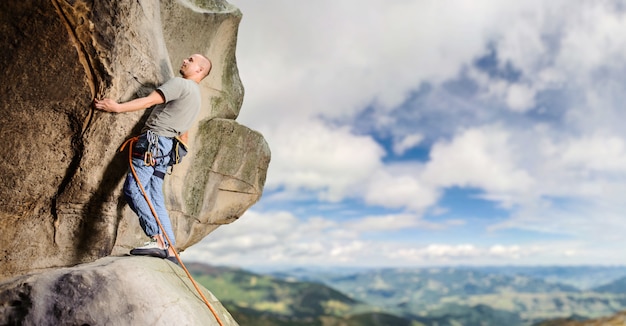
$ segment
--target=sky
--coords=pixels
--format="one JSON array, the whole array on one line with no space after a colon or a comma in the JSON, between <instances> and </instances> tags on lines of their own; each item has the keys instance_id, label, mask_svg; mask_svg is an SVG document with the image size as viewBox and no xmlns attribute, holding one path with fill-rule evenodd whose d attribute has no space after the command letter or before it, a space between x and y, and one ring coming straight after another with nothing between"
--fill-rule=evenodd
<instances>
[{"instance_id":1,"label":"sky","mask_svg":"<svg viewBox=\"0 0 626 326\"><path fill-rule=\"evenodd\" d=\"M221 227L182 254L183 258L217 265L250 266L405 267L472 265L626 265L626 120L626 2L609 0L472 0L316 0L230 0L244 13L238 32L237 63L246 94L237 122L262 133L271 148L272 156L262 199L235 222Z\"/></svg>"}]
</instances>

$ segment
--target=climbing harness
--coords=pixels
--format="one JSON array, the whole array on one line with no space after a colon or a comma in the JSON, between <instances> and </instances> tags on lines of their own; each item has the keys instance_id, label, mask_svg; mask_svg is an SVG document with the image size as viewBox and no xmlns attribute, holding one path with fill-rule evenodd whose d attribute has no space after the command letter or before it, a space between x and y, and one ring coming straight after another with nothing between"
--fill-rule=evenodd
<instances>
[{"instance_id":1,"label":"climbing harness","mask_svg":"<svg viewBox=\"0 0 626 326\"><path fill-rule=\"evenodd\" d=\"M132 156L143 159L144 165L149 166L156 166L156 160L169 156L168 166L170 167L169 175L173 170L173 166L180 163L184 157L188 152L188 145L178 136L172 138L172 148L170 152L166 154L159 152L158 141L158 134L151 131L146 131L146 138L148 145L144 153L133 152ZM136 136L125 141L120 148L121 152L131 140L133 143L138 141L140 136ZM157 171L154 173L163 179L164 175L159 175L163 172Z\"/></svg>"},{"instance_id":2,"label":"climbing harness","mask_svg":"<svg viewBox=\"0 0 626 326\"><path fill-rule=\"evenodd\" d=\"M139 136L135 136L125 141L121 146L119 151L122 152L127 145L129 146L129 165L132 173L158 225L168 244L172 243L159 219L155 210L143 186L139 180L132 162L133 156L133 145L139 140ZM211 312L220 326L224 326L217 313L206 297L202 292L182 261L177 251L174 249L173 251L176 258L179 263L192 283L197 292ZM153 155L158 152L158 135L148 130L147 134L149 146L144 155L144 164L151 163L150 166L155 166L157 155ZM186 153L186 147L185 149L185 155ZM183 145L182 141L179 140ZM155 138L150 138L154 136Z\"/></svg>"}]
</instances>

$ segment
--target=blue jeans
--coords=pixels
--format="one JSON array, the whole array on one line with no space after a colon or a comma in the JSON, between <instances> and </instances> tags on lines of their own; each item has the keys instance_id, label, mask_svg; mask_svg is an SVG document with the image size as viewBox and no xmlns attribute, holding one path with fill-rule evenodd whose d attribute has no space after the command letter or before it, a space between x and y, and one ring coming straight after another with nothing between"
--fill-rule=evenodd
<instances>
[{"instance_id":1,"label":"blue jeans","mask_svg":"<svg viewBox=\"0 0 626 326\"><path fill-rule=\"evenodd\" d=\"M167 235L172 242L170 245L175 246L175 238L168 213L166 209L163 193L163 177L166 173L170 158L167 154L171 151L173 144L173 139L166 137L158 136L158 149L153 155L157 164L153 166L147 166L144 162L143 155L149 147L149 143L145 132L140 136L138 141L133 145L133 153L141 153L141 157L133 156L132 163L138 178L146 193ZM129 170L123 187L125 198L131 209L136 213L139 218L140 225L147 236L151 237L162 233L144 196L131 171ZM164 238L166 245L168 244L167 239Z\"/></svg>"}]
</instances>

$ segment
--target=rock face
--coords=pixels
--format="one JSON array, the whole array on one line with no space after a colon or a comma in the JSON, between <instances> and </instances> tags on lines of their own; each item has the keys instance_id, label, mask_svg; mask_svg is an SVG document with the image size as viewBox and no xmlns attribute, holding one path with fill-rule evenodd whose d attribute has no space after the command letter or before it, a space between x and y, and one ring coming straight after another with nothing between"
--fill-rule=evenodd
<instances>
[{"instance_id":1,"label":"rock face","mask_svg":"<svg viewBox=\"0 0 626 326\"><path fill-rule=\"evenodd\" d=\"M215 316L202 300L181 268L165 260L147 257L108 257L78 267L57 269L52 272L17 277L0 285L0 325L219 325ZM238 325L232 317L208 290L201 288L223 326Z\"/></svg>"},{"instance_id":2,"label":"rock face","mask_svg":"<svg viewBox=\"0 0 626 326\"><path fill-rule=\"evenodd\" d=\"M4 145L0 167L3 174L0 186L0 281L34 271L91 262L105 256L125 253L144 238L135 216L121 197L121 186L127 170L127 155L116 152L124 140L137 134L148 112L112 114L94 110L91 103L94 97L107 97L122 101L146 95L175 74L172 67L179 67L182 59L193 53L202 53L213 61L212 73L201 84L203 106L200 118L190 133L190 152L165 180L164 189L177 239L177 250L183 250L196 243L220 225L233 222L261 197L270 155L269 148L262 135L234 122L242 105L243 91L235 61L235 48L241 12L223 0L126 0L104 1L74 0L23 0L19 1L0 1L0 67L4 73L0 76L0 140Z\"/></svg>"}]
</instances>

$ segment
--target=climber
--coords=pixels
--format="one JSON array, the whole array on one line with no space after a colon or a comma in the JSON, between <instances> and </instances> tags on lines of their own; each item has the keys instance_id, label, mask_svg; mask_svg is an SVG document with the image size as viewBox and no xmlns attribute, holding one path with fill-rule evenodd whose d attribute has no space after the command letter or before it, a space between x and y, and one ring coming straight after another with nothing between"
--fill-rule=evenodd
<instances>
[{"instance_id":1,"label":"climber","mask_svg":"<svg viewBox=\"0 0 626 326\"><path fill-rule=\"evenodd\" d=\"M199 84L210 72L212 67L211 60L200 54L195 54L184 60L179 71L182 77L172 78L145 97L138 98L124 103L119 103L111 99L94 99L95 108L103 111L116 113L129 112L146 109L156 105L166 103L153 109L133 147L132 166L127 175L124 185L124 195L130 207L138 216L141 227L150 240L144 246L132 249L130 254L165 258L176 263L174 252L175 239L168 213L165 207L162 186L170 158L169 154L177 137L186 141L188 131L194 122L200 110L201 100ZM151 202L154 211L168 236L164 238L150 207ZM145 190L145 194L141 191L142 186ZM137 175L137 181L133 173Z\"/></svg>"}]
</instances>

